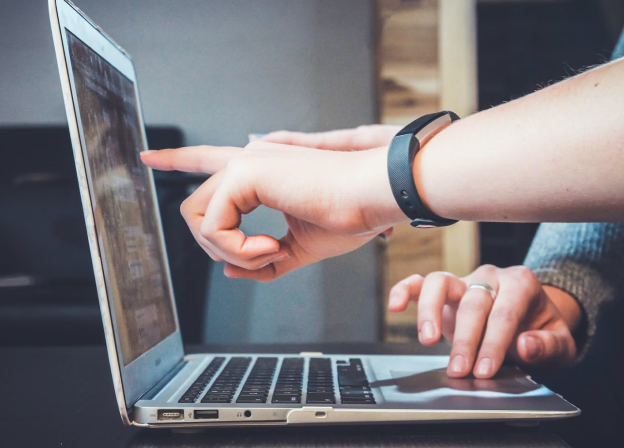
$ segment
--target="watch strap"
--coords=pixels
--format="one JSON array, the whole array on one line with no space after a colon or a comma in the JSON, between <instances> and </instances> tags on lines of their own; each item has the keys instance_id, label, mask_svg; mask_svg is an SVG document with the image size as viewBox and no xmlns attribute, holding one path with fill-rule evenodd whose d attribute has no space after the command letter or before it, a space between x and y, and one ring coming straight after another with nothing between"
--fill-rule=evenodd
<instances>
[{"instance_id":1,"label":"watch strap","mask_svg":"<svg viewBox=\"0 0 624 448\"><path fill-rule=\"evenodd\" d=\"M457 115L449 111L440 112L423 116L403 128L393 139L390 145L388 155L388 172L391 188L396 201L401 209L411 220L411 226L424 228L448 226L458 221L440 217L428 209L422 201L415 185L413 171L413 161L421 146L421 142L441 126L459 119Z\"/></svg>"}]
</instances>

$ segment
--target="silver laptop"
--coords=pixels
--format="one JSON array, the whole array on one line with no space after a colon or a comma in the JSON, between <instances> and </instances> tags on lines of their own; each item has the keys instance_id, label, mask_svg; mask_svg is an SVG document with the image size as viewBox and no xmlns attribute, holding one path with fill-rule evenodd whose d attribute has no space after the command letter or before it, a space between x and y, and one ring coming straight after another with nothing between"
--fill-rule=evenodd
<instances>
[{"instance_id":1,"label":"silver laptop","mask_svg":"<svg viewBox=\"0 0 624 448\"><path fill-rule=\"evenodd\" d=\"M450 379L445 374L448 356L329 355L320 353L272 354L184 353L151 171L140 162L139 153L147 147L135 70L129 55L68 0L49 0L49 10L77 172L115 391L120 413L124 424L151 427L207 427L214 426L505 420L534 420L575 416L580 410L513 367L504 367L494 380Z\"/></svg>"}]
</instances>

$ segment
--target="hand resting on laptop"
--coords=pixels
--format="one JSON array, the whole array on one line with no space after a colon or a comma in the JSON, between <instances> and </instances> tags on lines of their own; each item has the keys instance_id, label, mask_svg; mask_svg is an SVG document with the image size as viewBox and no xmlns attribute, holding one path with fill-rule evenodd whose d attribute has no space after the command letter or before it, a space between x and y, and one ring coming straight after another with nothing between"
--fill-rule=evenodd
<instances>
[{"instance_id":1,"label":"hand resting on laptop","mask_svg":"<svg viewBox=\"0 0 624 448\"><path fill-rule=\"evenodd\" d=\"M418 303L419 341L425 345L432 345L438 342L442 335L453 344L447 374L455 378L466 376L472 372L476 378L489 378L498 371L506 357L520 364L544 367L565 367L574 361L576 354L576 346L572 333L581 321L581 310L576 300L562 290L548 286L543 286L529 269L523 266L518 266L502 269L489 265L483 265L466 277L460 278L445 272L436 272L425 277L413 275L395 285L390 293L389 310L397 312L405 310L411 300ZM481 288L468 289L469 285L485 282L496 291L496 296Z\"/></svg>"}]
</instances>

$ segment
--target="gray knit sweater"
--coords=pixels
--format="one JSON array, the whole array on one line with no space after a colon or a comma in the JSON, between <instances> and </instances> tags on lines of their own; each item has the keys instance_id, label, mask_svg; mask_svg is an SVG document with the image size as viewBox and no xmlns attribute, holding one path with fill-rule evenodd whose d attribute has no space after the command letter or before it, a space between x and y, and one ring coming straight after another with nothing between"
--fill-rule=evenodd
<instances>
[{"instance_id":1,"label":"gray knit sweater","mask_svg":"<svg viewBox=\"0 0 624 448\"><path fill-rule=\"evenodd\" d=\"M601 312L611 309L608 303L624 299L624 223L583 223L579 224L541 224L524 264L532 270L543 284L552 285L567 292L579 302L585 314L585 324L581 330L582 334L577 334L579 358L585 353L591 344Z\"/></svg>"}]
</instances>

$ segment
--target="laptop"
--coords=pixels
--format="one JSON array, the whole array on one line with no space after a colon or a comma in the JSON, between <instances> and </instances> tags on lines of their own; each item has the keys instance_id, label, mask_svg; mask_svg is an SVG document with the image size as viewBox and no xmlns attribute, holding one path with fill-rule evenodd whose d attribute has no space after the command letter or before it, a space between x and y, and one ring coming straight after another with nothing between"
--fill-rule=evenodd
<instances>
[{"instance_id":1,"label":"laptop","mask_svg":"<svg viewBox=\"0 0 624 448\"><path fill-rule=\"evenodd\" d=\"M296 425L498 420L503 421L530 421L577 416L580 410L514 367L506 365L494 379L451 379L446 376L447 356L344 355L315 353L279 354L184 353L151 171L140 162L139 153L147 148L135 69L130 56L81 11L67 0L49 0L49 11L92 260L116 398L123 423L142 427L177 428L260 425Z\"/></svg>"}]
</instances>

